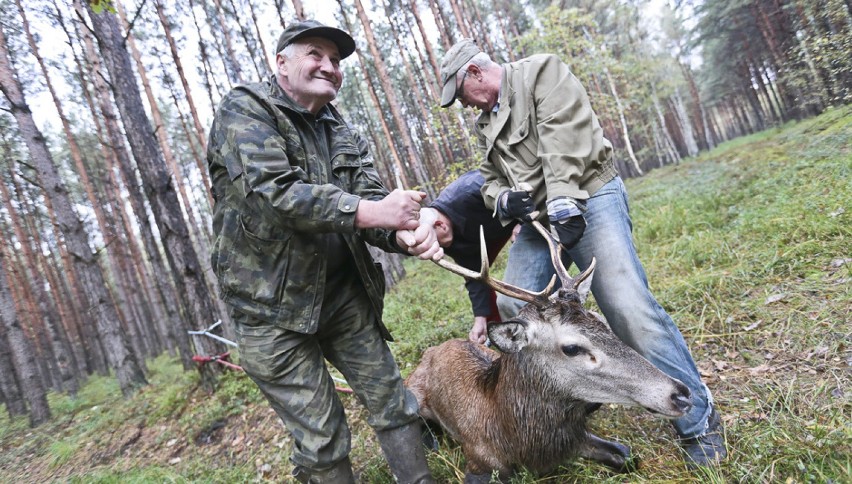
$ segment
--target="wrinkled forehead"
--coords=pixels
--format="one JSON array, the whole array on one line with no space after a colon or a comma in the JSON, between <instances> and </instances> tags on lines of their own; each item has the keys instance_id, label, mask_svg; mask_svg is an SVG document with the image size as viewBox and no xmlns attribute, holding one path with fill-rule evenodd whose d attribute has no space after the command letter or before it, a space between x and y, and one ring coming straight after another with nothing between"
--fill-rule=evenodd
<instances>
[{"instance_id":1,"label":"wrinkled forehead","mask_svg":"<svg viewBox=\"0 0 852 484\"><path fill-rule=\"evenodd\" d=\"M315 48L320 50L331 57L335 57L340 58L339 48L335 42L323 37L304 37L306 38L299 39L290 44L296 47L298 53L303 53L312 48Z\"/></svg>"}]
</instances>

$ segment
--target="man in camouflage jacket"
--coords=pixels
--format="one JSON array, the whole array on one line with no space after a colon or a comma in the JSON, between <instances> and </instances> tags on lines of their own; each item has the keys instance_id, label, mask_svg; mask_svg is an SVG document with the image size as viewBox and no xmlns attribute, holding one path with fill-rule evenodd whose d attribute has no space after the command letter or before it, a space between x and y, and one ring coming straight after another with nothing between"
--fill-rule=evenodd
<instances>
[{"instance_id":1,"label":"man in camouflage jacket","mask_svg":"<svg viewBox=\"0 0 852 484\"><path fill-rule=\"evenodd\" d=\"M354 482L349 458L350 436L343 409L325 365L326 359L339 369L370 413L368 423L375 429L392 471L399 482L432 482L420 443L416 400L405 387L385 340L392 340L381 319L385 283L380 265L374 263L364 242L388 251L426 253L426 258L440 248L429 230L417 230L422 192L395 190L389 194L379 181L365 142L329 103L335 98L343 79L339 62L355 50L354 40L345 32L310 21L291 24L281 35L276 52L276 75L266 81L237 87L225 96L216 112L209 139L208 160L215 199L213 222L216 237L211 261L219 282L222 299L231 307L243 368L256 382L293 436L294 475L302 482Z\"/></svg>"}]
</instances>

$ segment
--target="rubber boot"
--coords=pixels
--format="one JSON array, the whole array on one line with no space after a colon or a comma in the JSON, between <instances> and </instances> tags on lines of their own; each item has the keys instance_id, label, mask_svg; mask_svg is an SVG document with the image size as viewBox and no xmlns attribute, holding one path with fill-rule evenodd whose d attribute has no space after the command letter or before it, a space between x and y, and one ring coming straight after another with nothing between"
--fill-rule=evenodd
<instances>
[{"instance_id":1,"label":"rubber boot","mask_svg":"<svg viewBox=\"0 0 852 484\"><path fill-rule=\"evenodd\" d=\"M427 465L424 448L421 440L421 426L419 420L398 428L376 432L381 447L396 482L400 484L435 484Z\"/></svg>"},{"instance_id":2,"label":"rubber boot","mask_svg":"<svg viewBox=\"0 0 852 484\"><path fill-rule=\"evenodd\" d=\"M349 458L347 457L330 468L323 470L315 470L297 466L293 471L293 475L301 484L352 484L356 483Z\"/></svg>"}]
</instances>

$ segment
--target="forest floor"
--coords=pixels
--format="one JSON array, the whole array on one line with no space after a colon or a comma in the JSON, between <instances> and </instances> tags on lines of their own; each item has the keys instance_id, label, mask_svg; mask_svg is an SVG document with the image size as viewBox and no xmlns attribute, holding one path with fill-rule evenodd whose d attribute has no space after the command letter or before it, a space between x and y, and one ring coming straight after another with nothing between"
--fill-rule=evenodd
<instances>
[{"instance_id":1,"label":"forest floor","mask_svg":"<svg viewBox=\"0 0 852 484\"><path fill-rule=\"evenodd\" d=\"M680 165L658 169L643 178L627 180L637 246L656 296L681 328L722 415L727 433L729 457L720 467L690 472L683 463L670 424L637 409L608 406L596 413L592 425L598 434L626 442L640 459L640 468L630 475L613 475L599 464L570 462L549 476L533 476L521 471L513 483L600 482L852 482L852 213L852 108L834 109L819 117L731 141ZM201 391L196 372L183 372L177 360L164 356L148 362L149 385L127 400L111 377L91 377L75 398L51 394L52 421L32 429L26 420L0 416L0 483L288 482L290 437L246 375L229 371L214 394ZM461 279L425 262L407 261L408 276L388 294L385 319L398 341L391 345L405 376L412 371L424 349L453 337L465 337L472 319ZM364 483L392 483L363 409L351 395L340 394L352 424L354 464ZM429 454L430 467L440 482L460 482L464 461L459 445L442 437L439 451ZM499 277L506 259L499 258L494 270Z\"/></svg>"}]
</instances>

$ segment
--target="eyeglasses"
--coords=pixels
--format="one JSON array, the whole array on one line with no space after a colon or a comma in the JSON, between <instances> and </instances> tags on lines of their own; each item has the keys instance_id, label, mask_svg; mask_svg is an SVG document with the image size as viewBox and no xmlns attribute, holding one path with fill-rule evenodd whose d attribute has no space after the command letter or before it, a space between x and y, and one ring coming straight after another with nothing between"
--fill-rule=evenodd
<instances>
[{"instance_id":1,"label":"eyeglasses","mask_svg":"<svg viewBox=\"0 0 852 484\"><path fill-rule=\"evenodd\" d=\"M458 98L462 96L464 91L463 90L464 83L466 79L468 72L466 69L462 74L461 81L457 87L456 92L456 97Z\"/></svg>"}]
</instances>

